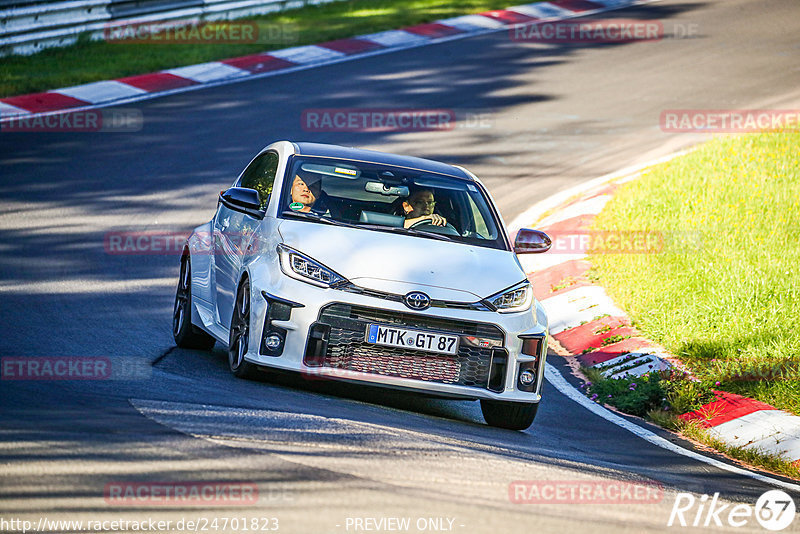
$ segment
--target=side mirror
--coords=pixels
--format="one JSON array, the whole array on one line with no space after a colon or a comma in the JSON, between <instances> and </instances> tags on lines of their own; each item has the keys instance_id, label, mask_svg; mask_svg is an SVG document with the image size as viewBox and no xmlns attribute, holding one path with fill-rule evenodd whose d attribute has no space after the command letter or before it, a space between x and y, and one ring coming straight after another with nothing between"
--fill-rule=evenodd
<instances>
[{"instance_id":1,"label":"side mirror","mask_svg":"<svg viewBox=\"0 0 800 534\"><path fill-rule=\"evenodd\" d=\"M549 250L552 243L550 237L545 233L541 231L528 228L523 228L518 231L515 239L514 248L514 252L518 254L531 253L541 253Z\"/></svg>"},{"instance_id":2,"label":"side mirror","mask_svg":"<svg viewBox=\"0 0 800 534\"><path fill-rule=\"evenodd\" d=\"M232 187L220 194L220 201L228 207L238 211L242 211L255 217L262 218L263 214L260 210L261 201L259 192L254 189L239 187Z\"/></svg>"}]
</instances>

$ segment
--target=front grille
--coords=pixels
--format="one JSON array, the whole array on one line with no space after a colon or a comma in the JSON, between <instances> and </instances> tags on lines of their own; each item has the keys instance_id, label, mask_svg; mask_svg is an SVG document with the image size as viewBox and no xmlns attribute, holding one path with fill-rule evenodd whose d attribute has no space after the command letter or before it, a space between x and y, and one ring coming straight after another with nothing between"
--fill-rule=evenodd
<instances>
[{"instance_id":1,"label":"front grille","mask_svg":"<svg viewBox=\"0 0 800 534\"><path fill-rule=\"evenodd\" d=\"M356 294L364 295L394 302L403 302L403 295L400 295L356 286L351 282L347 281L335 286L336 289ZM484 311L492 311L483 301L469 303L465 302L448 301L435 299L431 299L429 307L436 308L462 309Z\"/></svg>"},{"instance_id":2,"label":"front grille","mask_svg":"<svg viewBox=\"0 0 800 534\"><path fill-rule=\"evenodd\" d=\"M334 304L321 309L319 322L330 326L330 335L322 366L380 375L466 386L486 388L488 383L491 358L491 346L473 346L466 337L491 342L493 346L503 346L504 338L502 331L494 325L390 311L345 304ZM434 354L411 349L380 346L365 343L366 329L369 324L383 324L460 335L459 347L457 355Z\"/></svg>"}]
</instances>

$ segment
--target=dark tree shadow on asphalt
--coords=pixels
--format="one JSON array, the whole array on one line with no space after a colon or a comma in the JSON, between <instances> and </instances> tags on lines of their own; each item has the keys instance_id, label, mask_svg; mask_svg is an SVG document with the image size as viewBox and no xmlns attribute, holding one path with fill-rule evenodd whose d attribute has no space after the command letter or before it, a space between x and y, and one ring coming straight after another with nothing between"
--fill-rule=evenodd
<instances>
[{"instance_id":1,"label":"dark tree shadow on asphalt","mask_svg":"<svg viewBox=\"0 0 800 534\"><path fill-rule=\"evenodd\" d=\"M8 223L0 233L0 274L8 305L0 308L0 320L10 328L0 343L0 354L58 354L51 336L79 339L88 324L97 332L114 332L117 337L87 336L79 345L81 354L119 353L121 345L134 354L160 355L172 345L169 326L174 284L178 269L178 254L116 255L107 252L104 241L111 231L170 231L185 233L212 218L219 191L229 185L258 149L279 138L359 146L367 144L404 145L419 134L418 155L469 166L492 164L493 175L484 178L490 188L501 179L520 196L536 197L537 178L553 174L548 168L529 169L513 165L514 151L486 153L479 147L506 134L493 128L462 130L457 137L444 132L370 132L366 133L307 132L301 126L302 111L311 108L449 108L456 112L499 111L525 103L555 101L560 95L536 92L538 73L569 62L584 49L630 47L636 43L545 45L512 41L506 32L430 46L422 64L416 49L226 86L220 91L201 91L132 104L144 113L144 129L133 133L3 133L0 138L0 190ZM612 12L611 17L668 21L700 8L702 4L652 5ZM565 135L573 136L607 127L578 119ZM532 138L555 133L537 131L534 117L529 134ZM466 154L461 149L465 144L476 148ZM521 73L530 73L532 80L520 79Z\"/></svg>"},{"instance_id":2,"label":"dark tree shadow on asphalt","mask_svg":"<svg viewBox=\"0 0 800 534\"><path fill-rule=\"evenodd\" d=\"M422 63L418 51L400 52L358 60L358 72L352 70L353 63L334 65L226 86L223 90L198 91L125 106L143 111L144 129L133 133L4 133L0 135L0 190L6 223L0 234L0 281L3 293L0 321L4 326L0 355L91 356L116 355L153 360L174 346L170 321L179 257L171 254L119 256L106 253L103 241L108 232L155 230L184 232L211 219L219 190L228 186L258 150L278 138L360 146L368 145L405 146L419 135L419 155L469 167L513 160L514 151L483 153L481 146L506 134L492 129L472 129L451 139L443 132L412 134L396 132L345 133L305 131L300 122L304 108L448 108L458 113L497 112L523 104L558 100L561 95L536 92L537 72L568 63L585 48L626 47L635 43L547 45L512 42L505 31L490 35L431 46ZM183 440L183 435L144 419L129 408L104 413L102 393L170 399L174 391L155 388L155 381L143 384L70 386L63 390L64 411L84 392L86 401L75 417L93 416L63 429L65 413L57 406L36 404L37 397L56 399L50 384L21 383L4 389L0 402L4 415L23 397L29 404L14 407L0 437L1 442L32 443L43 438L48 430L70 431L74 440L96 451L88 457L122 463L158 459L164 466L147 472L150 481L194 476L171 466L163 451ZM265 390L284 399L284 409L301 400L305 409L325 415L321 406L308 405L309 393L363 411L362 402L397 424L405 424L390 408L419 415L416 425L428 415L440 417L433 425L444 435L472 434L504 441L509 448L529 446L532 434L510 432L484 427L475 404L432 400L413 395L337 383L307 383L297 376L270 376L259 382L235 385L240 397L227 399L229 403L263 408ZM56 488L43 491L31 474L1 488L0 497L85 497L72 511L93 509L86 499L97 498L111 473L85 473L57 478ZM188 377L200 384L196 399L225 400L210 394L203 381L231 384L221 349L209 354L175 350L156 370ZM564 421L543 409L533 426L543 425L560 437L556 443L542 444L536 462L575 466L568 437L558 433ZM669 20L702 8L703 4L652 5L606 14L630 19ZM31 450L0 455L1 460L20 462L73 458L69 450ZM512 164L498 166L498 175L505 180L532 183L552 169L518 169ZM267 483L282 474L235 470L223 476ZM564 135L577 136L609 126L576 119ZM221 454L221 446L202 442L190 454ZM131 456L129 445L133 434L152 452ZM533 117L527 135L532 139L560 132L541 131ZM582 470L602 474L615 467L580 465ZM119 426L122 420L127 426L115 436L103 430ZM461 149L465 143L476 148L466 156ZM525 72L533 76L533 82L519 78ZM199 363L206 375L191 370ZM624 455L613 459L624 466ZM182 400L193 396L183 390Z\"/></svg>"}]
</instances>

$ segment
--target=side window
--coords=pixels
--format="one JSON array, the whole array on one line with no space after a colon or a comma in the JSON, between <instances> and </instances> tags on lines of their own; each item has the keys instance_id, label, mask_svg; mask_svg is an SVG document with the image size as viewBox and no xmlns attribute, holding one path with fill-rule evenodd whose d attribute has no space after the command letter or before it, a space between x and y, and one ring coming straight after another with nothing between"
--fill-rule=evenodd
<instances>
[{"instance_id":1,"label":"side window","mask_svg":"<svg viewBox=\"0 0 800 534\"><path fill-rule=\"evenodd\" d=\"M471 196L468 197L476 232L484 239L496 239L496 233L488 228L487 222L480 210Z\"/></svg>"},{"instance_id":2,"label":"side window","mask_svg":"<svg viewBox=\"0 0 800 534\"><path fill-rule=\"evenodd\" d=\"M244 172L241 179L240 186L257 190L259 192L261 201L261 209L264 209L268 202L271 194L278 166L279 159L277 154L273 152L268 152L256 158L247 168Z\"/></svg>"}]
</instances>

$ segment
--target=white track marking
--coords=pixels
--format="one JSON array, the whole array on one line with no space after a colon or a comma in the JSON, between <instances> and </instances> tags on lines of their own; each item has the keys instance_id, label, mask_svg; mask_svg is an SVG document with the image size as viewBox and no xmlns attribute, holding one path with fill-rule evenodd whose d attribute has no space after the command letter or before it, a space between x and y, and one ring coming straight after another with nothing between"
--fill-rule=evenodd
<instances>
[{"instance_id":1,"label":"white track marking","mask_svg":"<svg viewBox=\"0 0 800 534\"><path fill-rule=\"evenodd\" d=\"M549 19L567 17L573 15L573 12L569 10L547 2L515 6L507 8L510 11L514 11L529 16L545 20Z\"/></svg>"},{"instance_id":2,"label":"white track marking","mask_svg":"<svg viewBox=\"0 0 800 534\"><path fill-rule=\"evenodd\" d=\"M289 61L297 64L306 65L325 62L345 57L345 54L324 47L313 45L302 46L268 52L271 56Z\"/></svg>"},{"instance_id":3,"label":"white track marking","mask_svg":"<svg viewBox=\"0 0 800 534\"><path fill-rule=\"evenodd\" d=\"M482 15L475 14L473 15L465 15L448 19L433 21L436 23L457 28L466 32L473 32L479 29L498 29L507 27L504 23Z\"/></svg>"},{"instance_id":4,"label":"white track marking","mask_svg":"<svg viewBox=\"0 0 800 534\"><path fill-rule=\"evenodd\" d=\"M116 81L101 81L55 90L54 92L94 104L145 94L147 91Z\"/></svg>"},{"instance_id":5,"label":"white track marking","mask_svg":"<svg viewBox=\"0 0 800 534\"><path fill-rule=\"evenodd\" d=\"M0 118L5 118L13 116L19 116L30 115L31 112L0 101Z\"/></svg>"},{"instance_id":6,"label":"white track marking","mask_svg":"<svg viewBox=\"0 0 800 534\"><path fill-rule=\"evenodd\" d=\"M751 449L759 449L780 455L786 460L793 461L800 459L800 417L780 410L760 410L714 426L708 429L709 433L722 440L733 445Z\"/></svg>"},{"instance_id":7,"label":"white track marking","mask_svg":"<svg viewBox=\"0 0 800 534\"><path fill-rule=\"evenodd\" d=\"M613 318L627 315L615 305L602 287L598 286L583 286L541 301L550 319L549 331L553 335L578 326L583 323L592 321L595 317L607 314Z\"/></svg>"},{"instance_id":8,"label":"white track marking","mask_svg":"<svg viewBox=\"0 0 800 534\"><path fill-rule=\"evenodd\" d=\"M427 43L431 39L402 30L389 30L382 32L360 36L359 39L375 42L383 46L388 47L402 46L412 44L416 44Z\"/></svg>"},{"instance_id":9,"label":"white track marking","mask_svg":"<svg viewBox=\"0 0 800 534\"><path fill-rule=\"evenodd\" d=\"M241 77L249 76L250 72L236 67L219 62L211 62L207 63L177 68L163 71L174 75L192 80L196 82L204 83Z\"/></svg>"}]
</instances>

